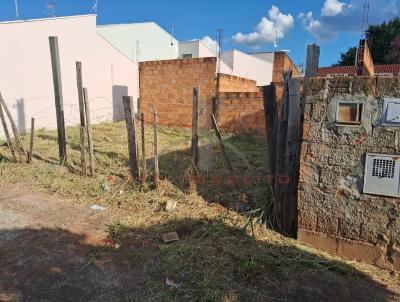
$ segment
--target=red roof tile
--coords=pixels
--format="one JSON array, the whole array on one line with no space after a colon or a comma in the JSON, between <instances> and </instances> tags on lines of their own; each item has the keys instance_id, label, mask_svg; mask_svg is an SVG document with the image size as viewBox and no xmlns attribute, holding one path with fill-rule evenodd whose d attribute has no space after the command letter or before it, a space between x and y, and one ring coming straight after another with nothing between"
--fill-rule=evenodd
<instances>
[{"instance_id":1,"label":"red roof tile","mask_svg":"<svg viewBox=\"0 0 400 302\"><path fill-rule=\"evenodd\" d=\"M318 72L318 76L322 77L330 75L355 75L356 73L356 67L354 66L335 66L333 67L325 67L319 68ZM400 73L400 64L391 64L387 65L375 65L375 73L378 74L392 74L399 75Z\"/></svg>"},{"instance_id":2,"label":"red roof tile","mask_svg":"<svg viewBox=\"0 0 400 302\"><path fill-rule=\"evenodd\" d=\"M384 73L399 74L400 72L400 64L391 64L387 65L375 65L375 73L380 74Z\"/></svg>"}]
</instances>

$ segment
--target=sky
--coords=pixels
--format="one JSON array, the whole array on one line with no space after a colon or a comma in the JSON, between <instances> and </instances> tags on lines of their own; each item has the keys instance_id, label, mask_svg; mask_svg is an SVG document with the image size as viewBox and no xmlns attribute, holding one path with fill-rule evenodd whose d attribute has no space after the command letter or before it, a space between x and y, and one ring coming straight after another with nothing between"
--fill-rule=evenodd
<instances>
[{"instance_id":1,"label":"sky","mask_svg":"<svg viewBox=\"0 0 400 302\"><path fill-rule=\"evenodd\" d=\"M174 24L174 35L179 41L197 39L201 39L212 46L216 39L216 29L223 28L223 51L237 49L248 52L270 51L276 49L290 51L290 56L295 64L304 64L307 44L316 43L321 46L320 66L327 66L338 61L341 52L345 51L351 46L356 46L361 36L364 5L368 0L213 0L188 1L178 0L98 0L97 8L98 24L129 23L154 21L170 32ZM20 19L46 18L52 15L65 16L94 13L95 0L17 0ZM377 24L400 15L400 0L369 0L370 4L368 24ZM0 21L16 20L15 0L0 0ZM275 39L278 43L277 48L273 48Z\"/></svg>"}]
</instances>

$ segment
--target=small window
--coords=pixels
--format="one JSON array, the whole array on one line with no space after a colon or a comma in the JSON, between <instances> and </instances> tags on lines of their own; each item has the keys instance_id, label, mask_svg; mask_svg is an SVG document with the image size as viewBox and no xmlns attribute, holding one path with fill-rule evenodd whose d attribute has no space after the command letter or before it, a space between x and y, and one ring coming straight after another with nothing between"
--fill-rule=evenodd
<instances>
[{"instance_id":1,"label":"small window","mask_svg":"<svg viewBox=\"0 0 400 302\"><path fill-rule=\"evenodd\" d=\"M193 55L191 54L183 54L182 57L184 59L189 59L193 57Z\"/></svg>"},{"instance_id":2,"label":"small window","mask_svg":"<svg viewBox=\"0 0 400 302\"><path fill-rule=\"evenodd\" d=\"M361 125L362 119L362 115L363 105L360 103L347 102L343 102L338 104L338 106L336 120L337 123L343 125Z\"/></svg>"}]
</instances>

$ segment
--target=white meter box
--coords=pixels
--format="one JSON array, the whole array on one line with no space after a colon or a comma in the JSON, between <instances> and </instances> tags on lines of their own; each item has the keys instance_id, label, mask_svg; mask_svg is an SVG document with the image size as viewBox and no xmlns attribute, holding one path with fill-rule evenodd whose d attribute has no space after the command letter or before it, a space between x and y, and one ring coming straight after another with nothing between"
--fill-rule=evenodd
<instances>
[{"instance_id":1,"label":"white meter box","mask_svg":"<svg viewBox=\"0 0 400 302\"><path fill-rule=\"evenodd\" d=\"M384 99L383 110L382 119L382 123L384 126L399 127L400 127L400 99L392 99L386 98Z\"/></svg>"},{"instance_id":2,"label":"white meter box","mask_svg":"<svg viewBox=\"0 0 400 302\"><path fill-rule=\"evenodd\" d=\"M365 173L364 184L364 193L396 197L400 197L400 156L393 155L371 154L367 154L366 159Z\"/></svg>"}]
</instances>

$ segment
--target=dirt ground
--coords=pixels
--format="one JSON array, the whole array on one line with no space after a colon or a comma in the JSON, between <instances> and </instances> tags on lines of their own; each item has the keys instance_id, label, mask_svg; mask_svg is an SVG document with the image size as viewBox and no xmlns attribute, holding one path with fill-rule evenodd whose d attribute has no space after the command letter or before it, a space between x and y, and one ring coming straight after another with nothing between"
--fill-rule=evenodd
<instances>
[{"instance_id":1,"label":"dirt ground","mask_svg":"<svg viewBox=\"0 0 400 302\"><path fill-rule=\"evenodd\" d=\"M26 190L23 185L7 185L0 182L0 301L117 301L134 286L135 272L127 270L123 263L94 261L95 253L94 246L104 246L107 238L106 225L110 218L99 211L92 210L86 206L76 205L68 201L48 194L38 193L32 193Z\"/></svg>"},{"instance_id":2,"label":"dirt ground","mask_svg":"<svg viewBox=\"0 0 400 302\"><path fill-rule=\"evenodd\" d=\"M0 301L167 301L163 295L172 291L164 285L165 276L155 276L160 280L158 289L152 289L151 299L146 294L143 272L142 261L138 261L134 266L123 251L107 239L107 230L106 225L114 219L112 210L102 211L93 210L89 207L54 195L32 192L23 185L0 182ZM327 274L311 271L306 274L291 274L287 282L270 290L282 294L281 298L263 296L255 300L236 296L234 290L221 301L400 301L399 288L393 287L389 288L365 278ZM280 271L266 272L266 282ZM190 301L212 301L205 297ZM182 295L177 295L176 301L183 301ZM107 257L100 257L103 252L107 251ZM154 295L158 290L160 295Z\"/></svg>"}]
</instances>

